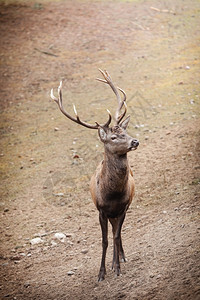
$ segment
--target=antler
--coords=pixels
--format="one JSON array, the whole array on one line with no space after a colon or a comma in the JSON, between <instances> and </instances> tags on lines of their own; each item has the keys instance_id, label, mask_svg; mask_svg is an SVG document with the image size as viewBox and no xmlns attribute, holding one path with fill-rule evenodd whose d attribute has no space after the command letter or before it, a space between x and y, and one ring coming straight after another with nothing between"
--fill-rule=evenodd
<instances>
[{"instance_id":1,"label":"antler","mask_svg":"<svg viewBox=\"0 0 200 300\"><path fill-rule=\"evenodd\" d=\"M118 106L115 114L115 118L116 124L119 124L122 120L124 117L127 111L127 107L125 102L126 100L126 94L121 88L117 87L115 87L112 81L111 77L107 71L102 71L100 68L99 70L102 74L105 79L106 80L98 78L97 79L97 80L105 83L110 85L111 88L115 94L117 98L118 102ZM125 109L123 113L119 114L122 108L124 104ZM123 95L123 100L122 100L120 95L118 91L119 89Z\"/></svg>"},{"instance_id":2,"label":"antler","mask_svg":"<svg viewBox=\"0 0 200 300\"><path fill-rule=\"evenodd\" d=\"M73 117L68 114L65 110L63 106L62 99L62 80L58 88L58 98L55 97L53 93L53 89L51 89L51 98L58 104L59 108L64 115L68 118L76 123L77 123L85 127L92 129L97 129L100 127L99 123L95 122L97 124L95 125L91 125L83 121L81 121L77 113L77 111L75 105L73 105L75 116L76 114L76 118ZM104 127L108 127L111 122L112 118L111 114L108 109L109 118L107 122L103 125L100 126Z\"/></svg>"}]
</instances>

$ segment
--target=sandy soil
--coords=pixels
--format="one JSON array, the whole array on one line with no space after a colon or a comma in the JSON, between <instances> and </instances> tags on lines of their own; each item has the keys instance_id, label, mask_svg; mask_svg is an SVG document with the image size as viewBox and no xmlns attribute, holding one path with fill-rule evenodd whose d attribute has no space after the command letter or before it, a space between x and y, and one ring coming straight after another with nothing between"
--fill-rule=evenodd
<instances>
[{"instance_id":1,"label":"sandy soil","mask_svg":"<svg viewBox=\"0 0 200 300\"><path fill-rule=\"evenodd\" d=\"M1 168L1 209L0 274L1 278L0 293L2 299L171 299L200 299L199 282L200 259L199 254L199 184L200 180L199 139L199 68L200 6L199 1L186 0L146 1L76 1L33 2L25 1L1 1L0 10L1 32L1 81L1 148L0 152ZM110 231L107 261L107 277L100 285L97 280L101 254L101 234L97 212L90 198L89 189L89 180L102 156L103 149L96 132L73 124L62 115L49 97L50 89L58 87L59 81L63 79L63 94L66 109L72 114L74 102L81 117L90 123L106 121L108 108L113 112L116 104L114 96L108 87L94 80L98 75L98 67L108 70L115 82L127 92L131 122L127 132L140 140L140 148L128 155L134 174L137 194L127 214L123 229L123 242L128 261L121 266L122 276L116 278L110 269L112 258L112 240ZM63 243L55 239L54 235L61 232L68 236ZM29 241L38 236L43 242L32 246Z\"/></svg>"}]
</instances>

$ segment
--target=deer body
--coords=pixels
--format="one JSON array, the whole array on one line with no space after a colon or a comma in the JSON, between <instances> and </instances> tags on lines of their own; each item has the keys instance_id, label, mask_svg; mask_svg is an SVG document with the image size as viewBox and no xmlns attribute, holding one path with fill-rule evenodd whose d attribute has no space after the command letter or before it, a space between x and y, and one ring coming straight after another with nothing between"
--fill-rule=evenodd
<instances>
[{"instance_id":1,"label":"deer body","mask_svg":"<svg viewBox=\"0 0 200 300\"><path fill-rule=\"evenodd\" d=\"M125 133L126 125L127 127L129 119L124 121L120 126L115 126L108 130L106 134L99 132L100 139L104 142L104 159L98 167L91 180L90 188L93 201L99 211L99 219L102 231L102 247L103 247L101 264L98 281L102 281L104 278L106 273L105 262L106 251L108 244L107 238L108 232L108 228L107 224L109 219L112 226L114 250L112 267L118 276L120 273L120 269L119 256L121 256L122 261L125 261L125 257L122 245L121 236L121 228L128 208L134 196L134 184L133 175L127 159L127 152L136 147L138 143L138 141L132 138Z\"/></svg>"},{"instance_id":2,"label":"deer body","mask_svg":"<svg viewBox=\"0 0 200 300\"><path fill-rule=\"evenodd\" d=\"M121 229L125 218L126 212L134 196L134 185L133 174L129 166L127 158L127 154L129 151L137 149L139 142L126 133L126 129L128 125L130 117L127 117L124 121L123 119L126 113L126 107L125 103L126 99L126 93L121 89L115 87L108 73L100 70L105 79L98 79L98 80L110 85L118 100L118 107L116 111L115 120L116 122L114 126L110 127L109 126L111 122L111 115L109 111L109 120L103 125L99 125L96 121L96 125L91 125L80 120L75 109L76 119L70 116L64 109L62 103L61 84L58 89L59 98L55 98L52 91L51 96L58 104L63 114L73 121L91 129L98 129L98 133L101 141L104 145L104 160L100 163L91 179L90 188L92 198L95 205L99 212L99 220L102 232L102 256L100 269L98 279L100 281L104 280L106 272L105 263L107 247L108 247L108 219L112 226L113 238L113 259L112 266L117 276L120 274L120 264L119 257L122 261L126 261L121 238ZM118 91L119 89L124 96L122 101ZM125 106L125 111L121 113L122 106Z\"/></svg>"}]
</instances>

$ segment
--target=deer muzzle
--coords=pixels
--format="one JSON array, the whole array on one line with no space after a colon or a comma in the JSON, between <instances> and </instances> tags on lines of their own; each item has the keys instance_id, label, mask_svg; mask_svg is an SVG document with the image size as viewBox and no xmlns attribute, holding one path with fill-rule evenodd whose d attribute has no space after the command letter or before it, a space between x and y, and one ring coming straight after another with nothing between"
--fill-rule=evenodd
<instances>
[{"instance_id":1,"label":"deer muzzle","mask_svg":"<svg viewBox=\"0 0 200 300\"><path fill-rule=\"evenodd\" d=\"M130 150L136 150L139 145L139 141L136 139L132 139L131 143Z\"/></svg>"}]
</instances>

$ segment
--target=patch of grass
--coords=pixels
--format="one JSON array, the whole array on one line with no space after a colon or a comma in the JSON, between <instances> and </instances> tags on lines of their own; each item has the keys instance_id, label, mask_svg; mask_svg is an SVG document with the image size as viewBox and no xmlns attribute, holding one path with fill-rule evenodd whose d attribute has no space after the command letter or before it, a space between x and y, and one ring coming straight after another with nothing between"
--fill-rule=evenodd
<instances>
[{"instance_id":1,"label":"patch of grass","mask_svg":"<svg viewBox=\"0 0 200 300\"><path fill-rule=\"evenodd\" d=\"M196 178L189 184L192 185L199 185L200 183L200 178Z\"/></svg>"}]
</instances>

